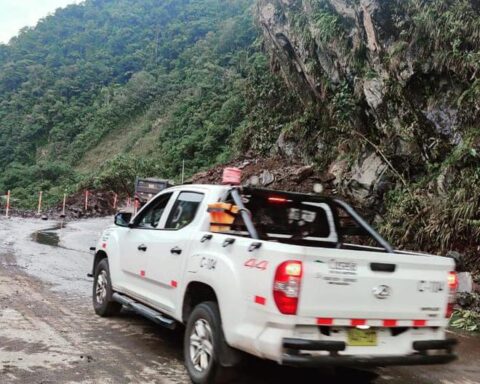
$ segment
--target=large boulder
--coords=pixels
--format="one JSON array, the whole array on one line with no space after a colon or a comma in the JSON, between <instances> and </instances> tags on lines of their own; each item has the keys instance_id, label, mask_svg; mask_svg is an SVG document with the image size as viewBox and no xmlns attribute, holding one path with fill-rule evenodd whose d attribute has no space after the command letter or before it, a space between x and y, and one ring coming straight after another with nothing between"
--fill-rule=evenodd
<instances>
[{"instance_id":1,"label":"large boulder","mask_svg":"<svg viewBox=\"0 0 480 384\"><path fill-rule=\"evenodd\" d=\"M360 202L366 201L375 196L377 187L385 178L387 167L382 158L375 153L370 153L359 159L354 165L349 178L347 181L347 189L354 199Z\"/></svg>"}]
</instances>

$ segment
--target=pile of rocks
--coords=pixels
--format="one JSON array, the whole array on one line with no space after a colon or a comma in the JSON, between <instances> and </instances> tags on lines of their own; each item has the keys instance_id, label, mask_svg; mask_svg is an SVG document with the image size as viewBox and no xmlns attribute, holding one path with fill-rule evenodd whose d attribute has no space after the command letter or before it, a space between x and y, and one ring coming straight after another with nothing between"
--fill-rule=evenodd
<instances>
[{"instance_id":1,"label":"pile of rocks","mask_svg":"<svg viewBox=\"0 0 480 384\"><path fill-rule=\"evenodd\" d=\"M85 191L81 191L67 198L65 214L66 218L76 219L81 218L98 217L107 216L115 214L117 210L114 206L114 192L96 191L89 191L87 209L85 209ZM54 211L56 215L60 215L62 212L62 204L59 204Z\"/></svg>"},{"instance_id":2,"label":"pile of rocks","mask_svg":"<svg viewBox=\"0 0 480 384\"><path fill-rule=\"evenodd\" d=\"M288 162L284 159L276 158L270 158L266 159L262 158L243 158L232 161L232 162L214 167L207 171L195 174L190 181L193 183L206 184L220 184L222 180L222 172L225 167L235 167L242 170L242 185L247 186L256 186L260 188L265 188L290 191L295 192L314 192L314 185L322 185L322 193L328 195L333 193L331 179L330 175L318 171L312 166L294 162Z\"/></svg>"}]
</instances>

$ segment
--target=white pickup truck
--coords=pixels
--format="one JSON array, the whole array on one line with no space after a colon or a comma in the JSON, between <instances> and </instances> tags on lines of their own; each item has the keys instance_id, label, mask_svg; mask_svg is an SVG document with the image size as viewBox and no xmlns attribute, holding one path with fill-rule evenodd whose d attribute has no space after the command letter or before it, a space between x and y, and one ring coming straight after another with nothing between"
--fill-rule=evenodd
<instances>
[{"instance_id":1,"label":"white pickup truck","mask_svg":"<svg viewBox=\"0 0 480 384\"><path fill-rule=\"evenodd\" d=\"M93 307L99 316L111 316L125 306L166 327L185 324L184 350L185 364L193 383L218 383L230 369L239 362L243 352L283 364L301 367L332 366L371 366L433 364L447 363L455 359L455 340L446 337L446 329L452 309L457 283L454 262L450 258L395 250L348 205L342 201L316 195L217 185L184 185L163 190L132 218L130 214L118 213L114 225L104 231L96 248L93 266ZM212 223L212 205L235 207L231 224ZM354 245L348 240L367 236L379 246Z\"/></svg>"}]
</instances>

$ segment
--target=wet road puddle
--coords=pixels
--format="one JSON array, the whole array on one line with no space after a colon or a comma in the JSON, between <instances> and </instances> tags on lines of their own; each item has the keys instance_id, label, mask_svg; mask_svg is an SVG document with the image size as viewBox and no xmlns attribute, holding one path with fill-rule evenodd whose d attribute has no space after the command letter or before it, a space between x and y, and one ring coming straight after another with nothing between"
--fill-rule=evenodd
<instances>
[{"instance_id":1,"label":"wet road puddle","mask_svg":"<svg viewBox=\"0 0 480 384\"><path fill-rule=\"evenodd\" d=\"M63 249L82 253L86 253L90 254L91 252L89 251L67 247L64 242L65 234L63 231L66 227L67 223L65 221L61 221L52 226L48 228L42 229L31 233L30 238L33 242L40 244ZM39 254L45 254L44 252Z\"/></svg>"},{"instance_id":2,"label":"wet road puddle","mask_svg":"<svg viewBox=\"0 0 480 384\"><path fill-rule=\"evenodd\" d=\"M65 223L62 222L52 227L35 232L31 234L31 239L39 244L52 246L59 247L60 239L59 234L56 232L66 227L65 226Z\"/></svg>"}]
</instances>

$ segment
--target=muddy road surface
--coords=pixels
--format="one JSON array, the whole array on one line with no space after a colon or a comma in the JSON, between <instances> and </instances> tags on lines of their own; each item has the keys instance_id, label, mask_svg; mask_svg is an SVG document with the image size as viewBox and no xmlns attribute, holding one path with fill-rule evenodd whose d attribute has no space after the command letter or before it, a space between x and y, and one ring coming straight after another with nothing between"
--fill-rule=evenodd
<instances>
[{"instance_id":1,"label":"muddy road surface","mask_svg":"<svg viewBox=\"0 0 480 384\"><path fill-rule=\"evenodd\" d=\"M182 330L167 331L128 311L123 311L118 317L103 319L94 314L91 305L91 280L86 275L91 270L92 254L87 250L94 244L101 231L112 219L93 219L71 222L67 224L31 219L0 219L0 384L14 383L188 383L182 360ZM398 368L381 369L374 372L347 370L332 372L292 369L253 359L237 375L236 383L357 383L393 384L400 383L461 383L465 384L480 383L480 338L458 335L460 360L447 366Z\"/></svg>"}]
</instances>

